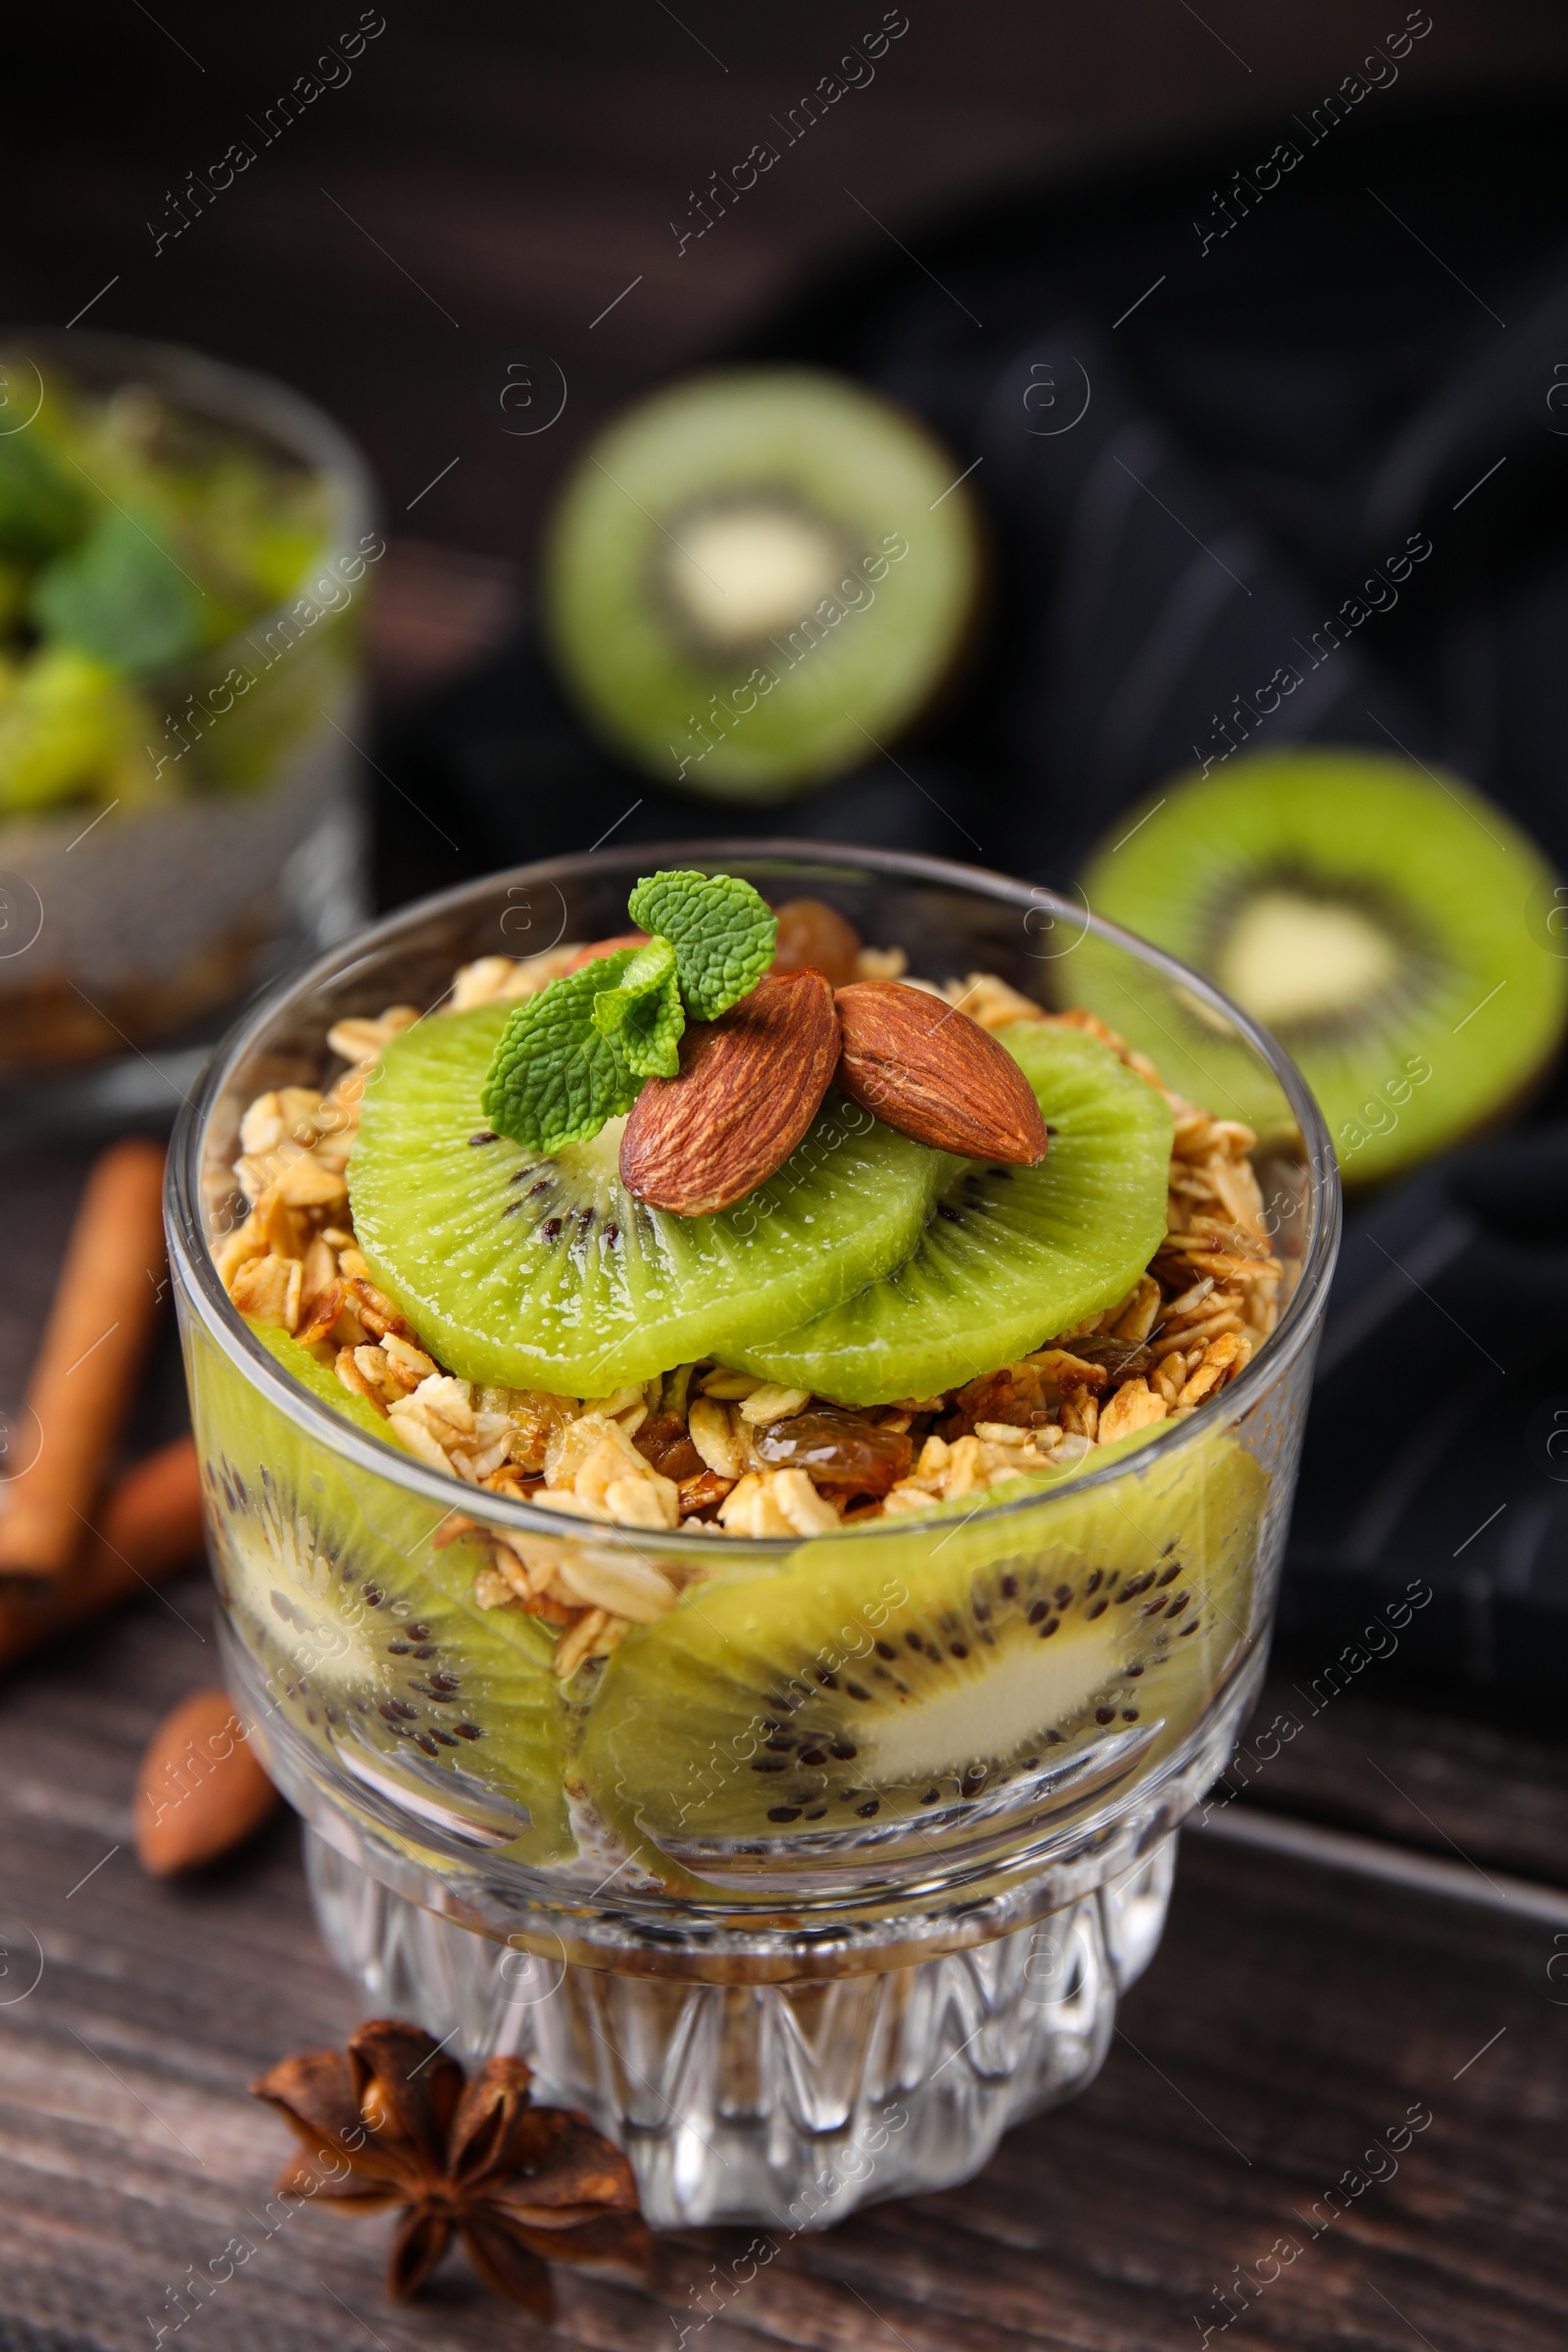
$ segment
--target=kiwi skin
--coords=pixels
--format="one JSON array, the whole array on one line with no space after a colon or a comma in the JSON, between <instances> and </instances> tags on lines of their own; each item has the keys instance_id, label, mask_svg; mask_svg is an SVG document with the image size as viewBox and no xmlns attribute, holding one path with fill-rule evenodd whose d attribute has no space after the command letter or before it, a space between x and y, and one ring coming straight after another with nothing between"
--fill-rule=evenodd
<instances>
[{"instance_id":1,"label":"kiwi skin","mask_svg":"<svg viewBox=\"0 0 1568 2352\"><path fill-rule=\"evenodd\" d=\"M1456 775L1434 776L1398 759L1346 748L1251 754L1221 774L1180 777L1139 810L1126 812L1085 871L1084 890L1096 908L1206 970L1222 953L1225 911L1270 884L1383 913L1386 933L1411 947L1388 991L1353 1011L1272 1024L1319 1099L1348 1189L1386 1179L1508 1118L1540 1089L1559 1052L1568 1018L1568 962L1548 953L1525 910L1553 879L1530 837ZM1189 1008L1090 937L1073 959L1079 998L1156 1057L1166 1082L1274 1141L1295 1129L1284 1096L1248 1049L1200 1022Z\"/></svg>"},{"instance_id":2,"label":"kiwi skin","mask_svg":"<svg viewBox=\"0 0 1568 2352\"><path fill-rule=\"evenodd\" d=\"M852 725L828 734L816 710L802 710L800 739L760 742L746 718L759 704L747 662L690 661L683 676L653 674L680 660L673 633L656 655L646 640L645 615L658 608L651 591L627 615L617 678L606 667L601 646L606 571L614 604L624 553L593 555L585 546L584 517L603 500L603 484L585 462L564 486L547 525L543 545L542 615L555 665L592 731L620 757L698 797L767 804L824 785L865 765L865 737ZM664 441L670 472L664 517L698 504L769 489L770 466L783 488L825 514L834 484L832 464L820 460L821 479L804 487L788 478L797 453L778 459L777 425L765 410L768 399L803 402L808 416L837 402L846 418L842 439L858 432L865 446L867 415L879 410L880 440L912 466L919 449L942 496L928 499L926 482L902 516L915 559L931 554L917 536L941 522L934 541L956 575L945 635L933 638L918 684L897 708L862 698L860 714L884 742L925 724L950 697L980 640L991 562L984 517L962 477L962 462L936 442L927 422L893 399L815 368L752 367L678 378L612 423L599 447L605 471L624 479L622 451L634 445L640 426L652 447L669 416L718 399L742 422L761 403L755 471L730 473L731 450L710 481L688 478L686 453ZM843 494L852 512L830 517L858 545L915 493L908 479L884 513L875 496ZM693 733L689 717L716 699L731 714L710 718L718 740ZM645 690L641 705L625 696L628 660ZM731 700L750 691L754 700L734 712ZM856 683L845 679L843 700L855 703ZM665 714L654 726L650 710L661 705ZM668 739L681 734L688 758Z\"/></svg>"}]
</instances>

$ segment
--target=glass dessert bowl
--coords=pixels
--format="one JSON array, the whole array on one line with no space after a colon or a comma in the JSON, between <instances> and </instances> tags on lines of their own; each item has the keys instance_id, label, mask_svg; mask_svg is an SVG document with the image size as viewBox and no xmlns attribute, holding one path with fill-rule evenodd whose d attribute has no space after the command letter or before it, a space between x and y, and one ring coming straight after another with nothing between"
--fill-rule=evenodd
<instances>
[{"instance_id":1,"label":"glass dessert bowl","mask_svg":"<svg viewBox=\"0 0 1568 2352\"><path fill-rule=\"evenodd\" d=\"M628 2148L650 2220L825 2224L863 2200L966 2178L1009 2124L1081 2088L1103 2058L1117 1999L1158 1941L1181 1819L1224 1766L1262 1672L1317 1330L1339 1229L1333 1155L1309 1095L1280 1052L1198 975L1035 888L917 857L719 842L681 849L679 884L722 874L785 907L774 970L702 1028L682 959L691 1029L676 1075L639 1081L545 1151L517 1058L553 1007L609 988L632 1004L680 907L627 939L627 893L662 860L639 849L501 874L394 915L271 995L221 1051L172 1152L170 1227L229 1678L271 1773L306 1819L317 1911L334 1954L372 1994L478 2054L514 2049ZM767 1005L808 997L837 1008L824 1078L759 1181L714 1208L666 1209L651 1163L690 1140L700 1068ZM1270 1082L1279 1110L1265 1135L1169 1096L1137 1047L1158 1042L1160 991L1181 991ZM801 1089L806 1049L740 1068L721 1112L750 1136ZM1071 1008L1074 948L1094 930L1099 983L1124 958L1132 1045ZM1009 1085L1043 1127L1019 1143L998 1110ZM867 1011L904 1023L878 1063Z\"/></svg>"},{"instance_id":2,"label":"glass dessert bowl","mask_svg":"<svg viewBox=\"0 0 1568 2352\"><path fill-rule=\"evenodd\" d=\"M361 619L385 543L374 526L374 490L361 453L322 413L281 385L177 347L80 330L0 333L0 1083L120 1055L202 1024L213 1038L257 986L347 932L365 911L357 756Z\"/></svg>"}]
</instances>

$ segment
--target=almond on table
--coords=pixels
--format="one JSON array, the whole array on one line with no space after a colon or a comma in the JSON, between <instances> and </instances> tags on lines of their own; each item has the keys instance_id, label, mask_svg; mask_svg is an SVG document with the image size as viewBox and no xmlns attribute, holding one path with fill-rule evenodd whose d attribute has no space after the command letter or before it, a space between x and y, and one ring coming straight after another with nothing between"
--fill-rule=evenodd
<instances>
[{"instance_id":1,"label":"almond on table","mask_svg":"<svg viewBox=\"0 0 1568 2352\"><path fill-rule=\"evenodd\" d=\"M206 1865L241 1844L271 1815L280 1799L250 1744L251 1726L242 1720L225 1691L213 1688L196 1692L173 1709L153 1735L141 1762L135 1797L136 1847L143 1869L161 1878Z\"/></svg>"}]
</instances>

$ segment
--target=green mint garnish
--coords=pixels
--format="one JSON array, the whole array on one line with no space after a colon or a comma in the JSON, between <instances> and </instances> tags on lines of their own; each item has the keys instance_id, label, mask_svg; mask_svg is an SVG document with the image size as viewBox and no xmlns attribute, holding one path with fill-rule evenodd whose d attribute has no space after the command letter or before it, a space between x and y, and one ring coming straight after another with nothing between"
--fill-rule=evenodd
<instances>
[{"instance_id":1,"label":"green mint garnish","mask_svg":"<svg viewBox=\"0 0 1568 2352\"><path fill-rule=\"evenodd\" d=\"M685 1028L685 1014L677 980L675 953L669 939L657 935L645 947L635 952L619 986L603 989L594 1000L592 1017L602 1035L615 1037L628 1067L639 1077L674 1077L679 1071L679 1042Z\"/></svg>"},{"instance_id":2,"label":"green mint garnish","mask_svg":"<svg viewBox=\"0 0 1568 2352\"><path fill-rule=\"evenodd\" d=\"M652 936L642 948L620 950L557 979L510 1013L481 1094L481 1108L492 1129L546 1156L596 1135L610 1118L630 1109L646 1079L678 1077L680 1041L688 1018L710 1023L755 988L773 960L777 921L758 892L742 879L679 870L640 879L628 903L629 917Z\"/></svg>"},{"instance_id":3,"label":"green mint garnish","mask_svg":"<svg viewBox=\"0 0 1568 2352\"><path fill-rule=\"evenodd\" d=\"M776 919L758 892L743 879L679 870L662 872L639 881L627 905L632 921L671 942L681 995L691 1017L710 1022L755 988L772 961L776 940Z\"/></svg>"},{"instance_id":4,"label":"green mint garnish","mask_svg":"<svg viewBox=\"0 0 1568 2352\"><path fill-rule=\"evenodd\" d=\"M37 574L30 597L30 616L48 637L74 644L112 667L142 675L190 658L203 643L203 593L171 552L169 534L151 512L138 520L126 511L107 515Z\"/></svg>"},{"instance_id":5,"label":"green mint garnish","mask_svg":"<svg viewBox=\"0 0 1568 2352\"><path fill-rule=\"evenodd\" d=\"M597 1134L609 1118L630 1109L644 1081L629 1065L617 1034L607 1034L595 1023L595 1004L604 992L619 988L628 967L642 951L627 948L555 981L537 996L519 1003L511 1014L492 1062L481 1097L481 1108L492 1129L547 1155Z\"/></svg>"}]
</instances>

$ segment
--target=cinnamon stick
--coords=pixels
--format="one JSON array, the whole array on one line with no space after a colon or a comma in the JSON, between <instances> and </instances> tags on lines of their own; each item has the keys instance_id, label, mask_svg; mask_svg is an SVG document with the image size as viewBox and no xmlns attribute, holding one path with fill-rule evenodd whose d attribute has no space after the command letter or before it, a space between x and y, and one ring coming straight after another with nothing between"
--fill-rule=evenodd
<instances>
[{"instance_id":1,"label":"cinnamon stick","mask_svg":"<svg viewBox=\"0 0 1568 2352\"><path fill-rule=\"evenodd\" d=\"M164 1149L148 1139L129 1139L107 1150L91 1172L75 1218L47 1325L26 1396L20 1449L32 1457L0 1490L0 1575L53 1578L69 1567L120 1434L162 1295L165 1261L161 1209Z\"/></svg>"},{"instance_id":2,"label":"cinnamon stick","mask_svg":"<svg viewBox=\"0 0 1568 2352\"><path fill-rule=\"evenodd\" d=\"M65 1576L0 1586L0 1667L8 1666L58 1635L96 1616L200 1557L203 1542L199 1466L192 1439L181 1437L129 1469L110 1488L90 1527L80 1530L82 1547Z\"/></svg>"}]
</instances>

